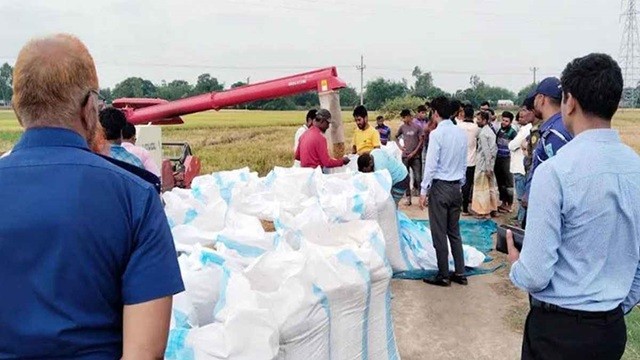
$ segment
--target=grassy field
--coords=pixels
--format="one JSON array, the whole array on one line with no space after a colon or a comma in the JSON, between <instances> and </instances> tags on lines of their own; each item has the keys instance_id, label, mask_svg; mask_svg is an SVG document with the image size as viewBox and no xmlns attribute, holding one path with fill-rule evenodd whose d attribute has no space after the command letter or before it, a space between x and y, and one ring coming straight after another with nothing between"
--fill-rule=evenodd
<instances>
[{"instance_id":1,"label":"grassy field","mask_svg":"<svg viewBox=\"0 0 640 360\"><path fill-rule=\"evenodd\" d=\"M305 113L300 111L253 111L228 110L217 112L209 112L186 116L184 126L163 126L163 138L167 141L188 141L197 155L201 158L204 174L215 171L236 169L247 166L265 176L275 166L290 166L293 160L293 137L297 129L304 121ZM640 111L628 110L620 110L614 120L614 125L620 132L624 142L640 153ZM12 111L0 110L0 153L9 150L20 137L22 130ZM640 311L636 310L627 317L628 335L628 344L624 359L640 359ZM350 113L343 111L347 150L351 145L351 136L355 127ZM387 123L395 130L399 126L400 122L396 120Z\"/></svg>"}]
</instances>

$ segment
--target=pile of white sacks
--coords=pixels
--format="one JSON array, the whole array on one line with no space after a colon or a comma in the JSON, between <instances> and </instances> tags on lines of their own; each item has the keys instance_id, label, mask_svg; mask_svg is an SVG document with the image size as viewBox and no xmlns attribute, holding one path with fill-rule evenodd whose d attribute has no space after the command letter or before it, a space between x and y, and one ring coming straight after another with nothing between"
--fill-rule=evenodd
<instances>
[{"instance_id":1,"label":"pile of white sacks","mask_svg":"<svg viewBox=\"0 0 640 360\"><path fill-rule=\"evenodd\" d=\"M216 173L195 178L191 190L177 189L163 194L166 213L172 228L186 290L175 297L171 328L166 359L298 359L302 360L325 359L398 359L391 312L390 281L394 273L436 269L436 261L429 234L411 227L407 217L398 218L390 193L391 181L388 171L366 174L348 172L325 175L318 170L296 168L276 168L263 179L246 169ZM486 256L473 248L465 248L466 265L479 266ZM273 221L276 231L266 233L260 220Z\"/></svg>"}]
</instances>

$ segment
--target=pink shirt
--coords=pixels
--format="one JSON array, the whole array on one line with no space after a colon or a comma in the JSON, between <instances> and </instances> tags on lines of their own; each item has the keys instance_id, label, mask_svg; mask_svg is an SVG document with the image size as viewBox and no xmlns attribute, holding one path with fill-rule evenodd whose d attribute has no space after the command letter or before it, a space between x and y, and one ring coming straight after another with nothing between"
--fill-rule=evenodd
<instances>
[{"instance_id":1,"label":"pink shirt","mask_svg":"<svg viewBox=\"0 0 640 360\"><path fill-rule=\"evenodd\" d=\"M152 158L148 150L125 141L123 141L121 145L128 151L136 156L141 160L143 164L145 169L150 172L159 177L161 176L160 172L156 164Z\"/></svg>"}]
</instances>

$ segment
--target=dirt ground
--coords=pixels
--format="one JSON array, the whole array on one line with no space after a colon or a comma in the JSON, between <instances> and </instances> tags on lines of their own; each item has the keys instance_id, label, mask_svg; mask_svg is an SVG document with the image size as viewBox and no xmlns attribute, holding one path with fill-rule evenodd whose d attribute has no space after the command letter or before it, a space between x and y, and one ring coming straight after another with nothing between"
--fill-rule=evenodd
<instances>
[{"instance_id":1,"label":"dirt ground","mask_svg":"<svg viewBox=\"0 0 640 360\"><path fill-rule=\"evenodd\" d=\"M528 308L525 294L514 288L508 278L508 265L491 274L470 277L468 287L455 284L448 288L442 288L426 284L421 281L397 280L392 281L393 300L392 305L396 338L402 360L443 359L518 359L520 355L524 319ZM401 205L401 209L411 218L424 219L428 217L427 212L419 210L416 198L412 207ZM495 265L507 262L505 256L492 251L493 262L488 265Z\"/></svg>"}]
</instances>

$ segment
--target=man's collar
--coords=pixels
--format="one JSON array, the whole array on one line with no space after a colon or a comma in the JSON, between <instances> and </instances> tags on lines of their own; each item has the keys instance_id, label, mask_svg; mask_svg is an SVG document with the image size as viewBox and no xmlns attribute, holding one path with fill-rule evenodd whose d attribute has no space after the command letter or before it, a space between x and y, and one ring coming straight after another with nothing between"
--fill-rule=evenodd
<instances>
[{"instance_id":1,"label":"man's collar","mask_svg":"<svg viewBox=\"0 0 640 360\"><path fill-rule=\"evenodd\" d=\"M21 149L36 147L73 147L85 150L89 150L86 140L76 132L65 128L47 127L35 128L27 129L18 142L14 147L13 152L17 151Z\"/></svg>"}]
</instances>

